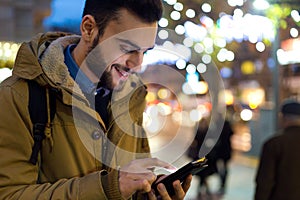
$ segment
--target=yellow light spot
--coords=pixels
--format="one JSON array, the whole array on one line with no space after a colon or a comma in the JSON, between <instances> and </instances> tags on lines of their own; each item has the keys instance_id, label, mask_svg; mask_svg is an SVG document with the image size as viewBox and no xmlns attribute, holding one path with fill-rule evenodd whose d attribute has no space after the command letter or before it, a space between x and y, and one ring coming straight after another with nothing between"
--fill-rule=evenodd
<instances>
[{"instance_id":1,"label":"yellow light spot","mask_svg":"<svg viewBox=\"0 0 300 200\"><path fill-rule=\"evenodd\" d=\"M255 66L253 62L251 61L246 61L242 63L241 68L242 73L247 75L252 74L255 72Z\"/></svg>"},{"instance_id":2,"label":"yellow light spot","mask_svg":"<svg viewBox=\"0 0 300 200\"><path fill-rule=\"evenodd\" d=\"M146 97L146 101L148 102L152 102L156 100L156 95L152 92L148 92L148 93Z\"/></svg>"}]
</instances>

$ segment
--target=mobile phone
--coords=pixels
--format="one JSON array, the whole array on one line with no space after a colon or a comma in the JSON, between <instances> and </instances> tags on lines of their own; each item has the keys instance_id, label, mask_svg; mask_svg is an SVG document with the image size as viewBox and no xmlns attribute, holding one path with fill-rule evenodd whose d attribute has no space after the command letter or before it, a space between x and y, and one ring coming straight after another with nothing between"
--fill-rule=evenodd
<instances>
[{"instance_id":1,"label":"mobile phone","mask_svg":"<svg viewBox=\"0 0 300 200\"><path fill-rule=\"evenodd\" d=\"M175 193L172 183L177 180L180 180L181 184L187 177L187 176L191 174L194 175L201 171L201 170L207 166L206 164L207 160L205 157L204 157L197 160L190 162L179 169L175 172L171 174L168 175L162 179L153 183L152 185L152 189L154 189L156 195L159 195L159 193L157 189L157 185L162 182L165 186L170 196L173 196Z\"/></svg>"}]
</instances>

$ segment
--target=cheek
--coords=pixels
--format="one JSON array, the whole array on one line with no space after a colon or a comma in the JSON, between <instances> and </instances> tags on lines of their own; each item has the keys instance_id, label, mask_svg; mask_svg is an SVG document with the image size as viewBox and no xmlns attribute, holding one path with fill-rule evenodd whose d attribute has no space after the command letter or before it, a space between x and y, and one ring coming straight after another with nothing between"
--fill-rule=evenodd
<instances>
[{"instance_id":1,"label":"cheek","mask_svg":"<svg viewBox=\"0 0 300 200\"><path fill-rule=\"evenodd\" d=\"M122 66L126 66L126 63L129 58L129 55L128 55L124 53L119 57L117 58L113 61L112 60L112 64L118 64Z\"/></svg>"},{"instance_id":2,"label":"cheek","mask_svg":"<svg viewBox=\"0 0 300 200\"><path fill-rule=\"evenodd\" d=\"M113 67L112 70L109 72L113 80L116 80L117 76L118 78L118 73Z\"/></svg>"},{"instance_id":3,"label":"cheek","mask_svg":"<svg viewBox=\"0 0 300 200\"><path fill-rule=\"evenodd\" d=\"M120 77L119 74L115 69L116 68L112 68L109 72L111 79L112 84L115 85L119 82Z\"/></svg>"}]
</instances>

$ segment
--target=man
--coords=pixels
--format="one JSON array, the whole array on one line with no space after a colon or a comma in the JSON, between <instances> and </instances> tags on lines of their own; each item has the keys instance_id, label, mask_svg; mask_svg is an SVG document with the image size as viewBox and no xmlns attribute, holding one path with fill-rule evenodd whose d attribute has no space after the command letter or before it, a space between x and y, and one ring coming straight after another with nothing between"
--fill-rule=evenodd
<instances>
[{"instance_id":1,"label":"man","mask_svg":"<svg viewBox=\"0 0 300 200\"><path fill-rule=\"evenodd\" d=\"M300 162L299 155L300 147L299 143L300 139L300 106L299 102L292 100L286 100L283 104L281 109L283 130L265 142L263 147L256 179L256 185L255 200L296 200L300 198L299 184L300 170Z\"/></svg>"},{"instance_id":2,"label":"man","mask_svg":"<svg viewBox=\"0 0 300 200\"><path fill-rule=\"evenodd\" d=\"M140 198L157 199L151 188L152 183L156 180L156 176L153 172L154 167L173 168L169 164L154 158L149 158L149 146L142 127L142 113L144 109L146 90L134 72L141 65L144 52L153 47L156 35L157 23L162 14L162 4L160 0L86 0L80 28L82 37L60 33L40 34L27 43L22 44L18 53L13 71L13 75L1 84L0 91L0 104L2 108L0 118L0 199L77 199L81 200L104 199L119 199ZM46 90L47 98L51 94L55 96L55 115L50 124L48 117L45 135L36 165L29 162L33 149L34 143L32 130L33 126L29 113L29 94L28 83L31 79ZM170 197L163 184L158 185L158 190L162 199L183 199L191 183L190 175L182 185L178 180L173 183L175 195ZM47 107L48 112L52 108L48 102Z\"/></svg>"}]
</instances>

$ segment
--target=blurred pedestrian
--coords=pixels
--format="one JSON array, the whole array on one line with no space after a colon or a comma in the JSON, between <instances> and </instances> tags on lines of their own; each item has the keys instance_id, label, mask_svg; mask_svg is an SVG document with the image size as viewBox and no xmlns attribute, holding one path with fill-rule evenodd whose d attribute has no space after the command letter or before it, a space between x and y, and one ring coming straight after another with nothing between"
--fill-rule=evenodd
<instances>
[{"instance_id":1,"label":"blurred pedestrian","mask_svg":"<svg viewBox=\"0 0 300 200\"><path fill-rule=\"evenodd\" d=\"M300 102L293 100L287 100L282 105L281 112L282 129L277 132L278 133L266 141L263 146L260 158L260 163L257 171L256 180L255 200L300 200L300 191L299 189L300 185L299 181L300 173L300 132Z\"/></svg>"},{"instance_id":2,"label":"blurred pedestrian","mask_svg":"<svg viewBox=\"0 0 300 200\"><path fill-rule=\"evenodd\" d=\"M204 142L208 129L208 122L206 118L202 118L199 122L195 137L188 151L188 156L194 160L200 159L199 154L200 149ZM206 167L199 173L197 175L200 179L198 190L199 194L206 193L210 193L210 189L207 181L207 177L212 174L215 173L215 164L212 156L208 155L205 157L208 158L207 163L207 167Z\"/></svg>"},{"instance_id":3,"label":"blurred pedestrian","mask_svg":"<svg viewBox=\"0 0 300 200\"><path fill-rule=\"evenodd\" d=\"M196 134L188 150L188 157L193 158L191 159L195 160L199 159L199 151L204 141L208 128L208 122L206 118L201 118L201 119L198 124L197 131L196 129Z\"/></svg>"},{"instance_id":4,"label":"blurred pedestrian","mask_svg":"<svg viewBox=\"0 0 300 200\"><path fill-rule=\"evenodd\" d=\"M199 188L199 192L200 196L203 195L211 195L211 189L208 183L208 179L211 175L216 174L220 179L220 187L218 191L219 194L224 194L226 186L228 170L228 161L230 160L232 152L231 141L231 136L233 135L233 131L230 122L226 119L223 126L222 131L214 146L211 150L206 156L207 160L207 167L205 168L197 174L200 179ZM198 159L199 151L202 145L205 145L205 139L208 129L208 123L206 119L202 119L199 124L195 138L189 150L189 157L194 159Z\"/></svg>"},{"instance_id":5,"label":"blurred pedestrian","mask_svg":"<svg viewBox=\"0 0 300 200\"><path fill-rule=\"evenodd\" d=\"M218 192L221 194L224 194L226 189L227 178L228 174L228 165L230 158L231 160L232 153L231 138L234 133L230 123L227 119L226 121L225 119L223 128L220 136L213 150L217 152L215 154L216 158L217 174L220 178L220 187Z\"/></svg>"}]
</instances>

